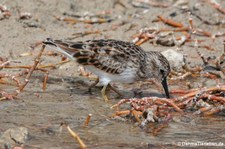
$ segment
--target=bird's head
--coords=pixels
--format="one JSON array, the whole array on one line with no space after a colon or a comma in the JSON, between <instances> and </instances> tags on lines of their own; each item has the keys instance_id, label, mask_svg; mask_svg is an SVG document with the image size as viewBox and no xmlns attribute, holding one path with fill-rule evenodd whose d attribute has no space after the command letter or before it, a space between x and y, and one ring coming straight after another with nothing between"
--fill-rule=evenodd
<instances>
[{"instance_id":1,"label":"bird's head","mask_svg":"<svg viewBox=\"0 0 225 149\"><path fill-rule=\"evenodd\" d=\"M170 72L170 66L168 61L161 53L153 51L149 51L151 52L147 52L146 65L146 70L149 70L146 75L147 75L148 78L154 78L161 82L165 92L167 98L169 98L169 92L167 82L167 77Z\"/></svg>"}]
</instances>

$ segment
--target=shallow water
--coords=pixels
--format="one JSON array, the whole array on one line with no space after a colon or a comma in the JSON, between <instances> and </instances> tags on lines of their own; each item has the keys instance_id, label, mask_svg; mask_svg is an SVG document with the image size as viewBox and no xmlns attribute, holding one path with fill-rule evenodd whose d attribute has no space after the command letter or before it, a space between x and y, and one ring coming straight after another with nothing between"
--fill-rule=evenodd
<instances>
[{"instance_id":1,"label":"shallow water","mask_svg":"<svg viewBox=\"0 0 225 149\"><path fill-rule=\"evenodd\" d=\"M173 117L173 121L156 136L154 136L139 127L129 120L123 119L111 119L110 116L115 112L109 108L120 100L118 99L111 99L107 104L101 99L100 88L93 88L93 95L84 94L87 88L87 81L80 78L74 80L73 83L67 81L63 82L59 81L54 83L50 81L46 92L41 91L38 81L31 86L26 88L26 91L22 93L20 97L23 100L7 101L1 102L0 111L1 131L11 127L23 126L29 128L29 138L24 148L54 148L61 149L79 148L79 146L70 135L66 128L60 126L61 123L67 123L74 131L78 133L85 143L90 148L173 148L178 147L179 143L203 141L204 142L225 143L225 119L224 115L207 117L203 117L194 115L189 115L181 116L177 115ZM89 112L92 116L89 126L86 127L82 126ZM129 89L123 92L131 92ZM69 88L73 88L71 93ZM133 94L129 93L128 96Z\"/></svg>"}]
</instances>

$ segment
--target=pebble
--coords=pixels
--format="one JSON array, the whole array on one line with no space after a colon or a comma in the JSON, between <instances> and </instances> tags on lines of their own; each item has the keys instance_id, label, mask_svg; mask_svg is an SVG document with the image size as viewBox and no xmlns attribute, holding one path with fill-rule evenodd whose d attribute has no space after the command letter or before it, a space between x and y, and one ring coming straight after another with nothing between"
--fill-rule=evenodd
<instances>
[{"instance_id":1,"label":"pebble","mask_svg":"<svg viewBox=\"0 0 225 149\"><path fill-rule=\"evenodd\" d=\"M6 146L10 146L10 147L23 145L26 141L28 138L28 129L24 127L16 127L14 128L10 128L8 129L1 135L0 140L0 148Z\"/></svg>"},{"instance_id":2,"label":"pebble","mask_svg":"<svg viewBox=\"0 0 225 149\"><path fill-rule=\"evenodd\" d=\"M185 65L185 59L184 55L172 49L168 49L168 50L162 52L162 54L166 57L170 64L171 69L177 72L179 72L183 70L183 66Z\"/></svg>"}]
</instances>

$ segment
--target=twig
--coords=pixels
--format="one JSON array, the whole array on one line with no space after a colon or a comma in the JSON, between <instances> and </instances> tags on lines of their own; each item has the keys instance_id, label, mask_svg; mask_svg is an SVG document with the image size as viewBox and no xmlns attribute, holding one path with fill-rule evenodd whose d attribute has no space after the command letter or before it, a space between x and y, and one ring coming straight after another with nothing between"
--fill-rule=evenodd
<instances>
[{"instance_id":1,"label":"twig","mask_svg":"<svg viewBox=\"0 0 225 149\"><path fill-rule=\"evenodd\" d=\"M84 126L88 126L89 123L92 116L92 114L88 114L88 115L84 123Z\"/></svg>"},{"instance_id":2,"label":"twig","mask_svg":"<svg viewBox=\"0 0 225 149\"><path fill-rule=\"evenodd\" d=\"M36 67L36 70L43 68L51 68L52 67L53 68L57 66L58 65L60 65L68 62L71 60L65 60L54 64L40 65ZM21 65L17 66L0 66L0 68L20 68L29 69L33 67L34 66L28 66Z\"/></svg>"},{"instance_id":3,"label":"twig","mask_svg":"<svg viewBox=\"0 0 225 149\"><path fill-rule=\"evenodd\" d=\"M157 16L161 21L168 25L175 27L182 28L183 26L183 24L170 19L167 19L161 16Z\"/></svg>"},{"instance_id":4,"label":"twig","mask_svg":"<svg viewBox=\"0 0 225 149\"><path fill-rule=\"evenodd\" d=\"M48 78L49 72L46 72L44 79L42 88L44 92L46 89L46 87Z\"/></svg>"},{"instance_id":5,"label":"twig","mask_svg":"<svg viewBox=\"0 0 225 149\"><path fill-rule=\"evenodd\" d=\"M215 0L208 0L209 3L216 9L220 12L224 14L225 14L225 9Z\"/></svg>"},{"instance_id":6,"label":"twig","mask_svg":"<svg viewBox=\"0 0 225 149\"><path fill-rule=\"evenodd\" d=\"M24 88L27 84L28 83L31 76L33 72L36 68L40 61L41 56L45 48L45 45L42 45L42 47L37 57L35 58L34 63L34 64L30 69L25 79L24 83L20 86L19 87L16 91L16 93L15 91L12 95L16 96L22 91L23 91Z\"/></svg>"},{"instance_id":7,"label":"twig","mask_svg":"<svg viewBox=\"0 0 225 149\"><path fill-rule=\"evenodd\" d=\"M81 149L87 149L86 145L84 143L80 138L77 133L76 133L72 130L71 129L69 126L70 125L67 125L67 129L72 136L73 136L76 141L78 141L79 145L80 145Z\"/></svg>"},{"instance_id":8,"label":"twig","mask_svg":"<svg viewBox=\"0 0 225 149\"><path fill-rule=\"evenodd\" d=\"M189 108L194 108L193 114L210 115L216 114L225 109L224 106L225 102L225 98L222 96L225 92L225 86L219 86L219 85L215 87L194 89L185 91L186 90L176 90L171 92L183 94L185 95L178 97L174 99L170 99L155 97L145 97L140 99L138 98L124 99L120 100L117 104L114 105L110 108L116 108L123 104L128 103L130 104L131 108L130 110L118 111L112 117L119 116L124 116L128 115L133 114L136 120L140 125L140 127L144 127L149 126L150 123L156 123L152 126L158 126L156 127L151 127L153 135L155 135L162 129L167 126L168 122L172 119L172 113L178 112L183 115L187 109L189 112ZM141 119L143 121L140 123ZM140 120L139 118L140 115Z\"/></svg>"}]
</instances>

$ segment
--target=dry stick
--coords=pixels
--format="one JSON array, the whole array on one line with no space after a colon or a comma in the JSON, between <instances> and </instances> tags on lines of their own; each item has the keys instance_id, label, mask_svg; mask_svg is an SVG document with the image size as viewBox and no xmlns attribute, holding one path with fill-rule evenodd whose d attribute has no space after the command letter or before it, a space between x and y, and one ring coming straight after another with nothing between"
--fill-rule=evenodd
<instances>
[{"instance_id":1,"label":"dry stick","mask_svg":"<svg viewBox=\"0 0 225 149\"><path fill-rule=\"evenodd\" d=\"M157 128L153 130L153 135L156 136L157 136L160 131L164 128L168 127L168 123L164 124L161 125Z\"/></svg>"},{"instance_id":2,"label":"dry stick","mask_svg":"<svg viewBox=\"0 0 225 149\"><path fill-rule=\"evenodd\" d=\"M75 24L79 22L88 23L86 24L100 23L106 23L110 21L110 20L99 18L96 20L90 20L92 19L88 20L81 20L69 17L60 17L62 18L55 16L56 19L60 21L63 21L68 23Z\"/></svg>"},{"instance_id":3,"label":"dry stick","mask_svg":"<svg viewBox=\"0 0 225 149\"><path fill-rule=\"evenodd\" d=\"M9 64L10 62L11 61L6 61L2 63L1 62L0 67L3 67Z\"/></svg>"},{"instance_id":4,"label":"dry stick","mask_svg":"<svg viewBox=\"0 0 225 149\"><path fill-rule=\"evenodd\" d=\"M174 94L186 94L192 92L194 90L190 90L178 89L174 89L169 91L171 92L169 93Z\"/></svg>"},{"instance_id":5,"label":"dry stick","mask_svg":"<svg viewBox=\"0 0 225 149\"><path fill-rule=\"evenodd\" d=\"M169 100L165 99L161 100L160 101L164 102L173 107L174 107L175 110L180 113L183 113L183 110L182 110L173 102ZM157 100L159 100L158 98Z\"/></svg>"},{"instance_id":6,"label":"dry stick","mask_svg":"<svg viewBox=\"0 0 225 149\"><path fill-rule=\"evenodd\" d=\"M36 69L47 68L51 67L55 67L56 65L60 65L68 62L71 60L66 60L59 62L55 64L39 65L41 66L36 67ZM0 65L0 68L22 68L29 69L33 67L34 66L3 66L1 67Z\"/></svg>"},{"instance_id":7,"label":"dry stick","mask_svg":"<svg viewBox=\"0 0 225 149\"><path fill-rule=\"evenodd\" d=\"M42 48L39 53L37 57L35 58L34 63L34 64L30 69L26 77L25 76L25 80L24 83L19 86L11 95L14 99L16 95L17 96L22 90L23 92L23 90L28 83L31 76L33 72L36 68L40 60L42 54L45 48L45 45L43 45ZM7 97L4 97L0 98L0 100L4 100L8 98Z\"/></svg>"},{"instance_id":8,"label":"dry stick","mask_svg":"<svg viewBox=\"0 0 225 149\"><path fill-rule=\"evenodd\" d=\"M46 86L48 78L48 77L49 74L47 70L43 69L44 68L55 67L56 65L60 65L68 62L71 60L66 60L59 62L55 64L42 65L35 67L35 70L39 70L46 73L43 83L42 89L45 91L46 90ZM0 68L21 68L30 69L35 66L5 66L1 67L0 65ZM15 80L17 78L15 78L12 80L15 81L19 87L18 82L19 81ZM2 82L0 82L0 83L4 83ZM18 94L17 92L16 96Z\"/></svg>"},{"instance_id":9,"label":"dry stick","mask_svg":"<svg viewBox=\"0 0 225 149\"><path fill-rule=\"evenodd\" d=\"M183 96L177 98L177 100L182 100L182 101L187 98L195 96L198 92L200 92L199 88L198 90L194 89L194 91L190 93L186 94ZM205 92L214 91L220 90L221 91L225 91L225 86L221 86L219 87L211 87L206 89Z\"/></svg>"},{"instance_id":10,"label":"dry stick","mask_svg":"<svg viewBox=\"0 0 225 149\"><path fill-rule=\"evenodd\" d=\"M20 86L20 82L17 78L17 77L10 74L5 73L1 73L3 74L0 74L0 79L5 78L10 78L15 82L17 86ZM4 84L9 84L11 83L6 83L6 80ZM4 82L3 79L2 81Z\"/></svg>"},{"instance_id":11,"label":"dry stick","mask_svg":"<svg viewBox=\"0 0 225 149\"><path fill-rule=\"evenodd\" d=\"M29 81L30 78L33 72L36 68L39 63L41 56L45 48L45 45L43 45L37 57L36 58L35 57L34 64L30 69L27 75L23 84L19 86L17 90L11 95L16 96L22 91L23 91L23 90Z\"/></svg>"},{"instance_id":12,"label":"dry stick","mask_svg":"<svg viewBox=\"0 0 225 149\"><path fill-rule=\"evenodd\" d=\"M67 129L71 135L76 139L74 140L77 140L80 145L81 148L83 149L87 149L86 145L84 143L80 138L77 133L76 133L72 130L71 129L67 124Z\"/></svg>"},{"instance_id":13,"label":"dry stick","mask_svg":"<svg viewBox=\"0 0 225 149\"><path fill-rule=\"evenodd\" d=\"M140 125L141 123L141 121L139 117L138 116L139 114L140 113L135 110L131 110L131 112L134 116L136 120Z\"/></svg>"},{"instance_id":14,"label":"dry stick","mask_svg":"<svg viewBox=\"0 0 225 149\"><path fill-rule=\"evenodd\" d=\"M189 14L189 25L190 31L191 29L193 33L195 30L194 31L193 19L190 13Z\"/></svg>"},{"instance_id":15,"label":"dry stick","mask_svg":"<svg viewBox=\"0 0 225 149\"><path fill-rule=\"evenodd\" d=\"M223 110L222 109L219 105L219 107L213 108L209 111L204 112L203 115L205 116L209 116L217 113Z\"/></svg>"},{"instance_id":16,"label":"dry stick","mask_svg":"<svg viewBox=\"0 0 225 149\"><path fill-rule=\"evenodd\" d=\"M213 0L208 0L209 5L210 4L216 9L223 14L225 14L225 9L219 4L215 1Z\"/></svg>"},{"instance_id":17,"label":"dry stick","mask_svg":"<svg viewBox=\"0 0 225 149\"><path fill-rule=\"evenodd\" d=\"M0 98L0 102L2 100L9 99L13 99L17 97L12 96L12 95L7 93L3 91L0 91L0 93L3 97Z\"/></svg>"},{"instance_id":18,"label":"dry stick","mask_svg":"<svg viewBox=\"0 0 225 149\"><path fill-rule=\"evenodd\" d=\"M54 64L42 65L37 68L42 68L55 67L56 65L60 65L71 61L69 60L65 60Z\"/></svg>"},{"instance_id":19,"label":"dry stick","mask_svg":"<svg viewBox=\"0 0 225 149\"><path fill-rule=\"evenodd\" d=\"M88 115L84 123L84 126L88 126L89 123L92 116L92 114L88 114Z\"/></svg>"},{"instance_id":20,"label":"dry stick","mask_svg":"<svg viewBox=\"0 0 225 149\"><path fill-rule=\"evenodd\" d=\"M121 100L116 104L110 107L112 109L118 107L123 104L131 101L130 99L123 99Z\"/></svg>"},{"instance_id":21,"label":"dry stick","mask_svg":"<svg viewBox=\"0 0 225 149\"><path fill-rule=\"evenodd\" d=\"M15 84L8 82L4 80L0 79L0 84L1 84L14 85L15 85Z\"/></svg>"},{"instance_id":22,"label":"dry stick","mask_svg":"<svg viewBox=\"0 0 225 149\"><path fill-rule=\"evenodd\" d=\"M82 37L92 34L101 34L102 31L98 30L94 30L96 31L86 31L78 33L71 34L74 36L72 37ZM106 31L106 30L105 29L105 31ZM71 39L71 38L70 37L70 39Z\"/></svg>"},{"instance_id":23,"label":"dry stick","mask_svg":"<svg viewBox=\"0 0 225 149\"><path fill-rule=\"evenodd\" d=\"M48 78L49 72L46 72L44 79L42 88L44 92L46 89L46 87Z\"/></svg>"},{"instance_id":24,"label":"dry stick","mask_svg":"<svg viewBox=\"0 0 225 149\"><path fill-rule=\"evenodd\" d=\"M211 110L212 109L211 105L210 107L203 107L201 108L197 111L195 113L197 112L199 114L204 113Z\"/></svg>"},{"instance_id":25,"label":"dry stick","mask_svg":"<svg viewBox=\"0 0 225 149\"><path fill-rule=\"evenodd\" d=\"M130 114L131 111L129 110L125 110L123 111L115 111L117 112L110 117L122 116L120 115L126 115Z\"/></svg>"},{"instance_id":26,"label":"dry stick","mask_svg":"<svg viewBox=\"0 0 225 149\"><path fill-rule=\"evenodd\" d=\"M170 19L167 19L161 16L157 16L160 20L161 21L168 25L175 27L182 28L183 26L183 24Z\"/></svg>"},{"instance_id":27,"label":"dry stick","mask_svg":"<svg viewBox=\"0 0 225 149\"><path fill-rule=\"evenodd\" d=\"M0 66L0 68L23 68L28 69L32 67L33 66Z\"/></svg>"},{"instance_id":28,"label":"dry stick","mask_svg":"<svg viewBox=\"0 0 225 149\"><path fill-rule=\"evenodd\" d=\"M218 96L212 95L206 93L202 95L201 98L206 98L213 101L220 101L221 103L225 103L225 97Z\"/></svg>"},{"instance_id":29,"label":"dry stick","mask_svg":"<svg viewBox=\"0 0 225 149\"><path fill-rule=\"evenodd\" d=\"M188 27L180 27L182 28L177 28L173 29L165 28L160 29L160 32L170 32L168 31L177 32L186 32L190 30Z\"/></svg>"},{"instance_id":30,"label":"dry stick","mask_svg":"<svg viewBox=\"0 0 225 149\"><path fill-rule=\"evenodd\" d=\"M200 92L199 88L197 91L195 88L193 92L192 92L179 97L177 97L178 102L179 101L182 101L182 103L179 103L178 106L179 107L184 105L194 99L192 97L196 95L196 94ZM205 92L207 93L208 92L220 90L221 91L225 91L225 86L220 86L222 87L213 87L209 88L204 91ZM215 99L216 98L213 96L211 94L211 97L214 97L210 100L218 100L222 102L224 101L224 98L221 98L217 97L217 99ZM188 100L185 100L186 99Z\"/></svg>"},{"instance_id":31,"label":"dry stick","mask_svg":"<svg viewBox=\"0 0 225 149\"><path fill-rule=\"evenodd\" d=\"M182 75L181 76L171 77L170 80L174 81L178 80L182 80L189 76L193 75L192 74L191 72L187 72Z\"/></svg>"},{"instance_id":32,"label":"dry stick","mask_svg":"<svg viewBox=\"0 0 225 149\"><path fill-rule=\"evenodd\" d=\"M145 37L141 39L134 44L139 45L140 45L149 40L151 38L147 36L143 36Z\"/></svg>"},{"instance_id":33,"label":"dry stick","mask_svg":"<svg viewBox=\"0 0 225 149\"><path fill-rule=\"evenodd\" d=\"M201 29L196 29L196 33L197 33L204 36L208 37L212 37L212 33L205 31L204 31Z\"/></svg>"},{"instance_id":34,"label":"dry stick","mask_svg":"<svg viewBox=\"0 0 225 149\"><path fill-rule=\"evenodd\" d=\"M185 31L186 32L191 30L192 32L195 31L196 33L194 34L198 34L209 37L212 37L212 33L204 31L201 29L195 29L193 30L193 23L192 19L190 20L189 18L189 26L191 27L185 27L182 23L174 21L174 20L164 18L163 16L157 16L159 20L170 26L178 28L179 29L172 30L175 32ZM172 29L164 29L160 30L161 32L164 31L169 31Z\"/></svg>"}]
</instances>

